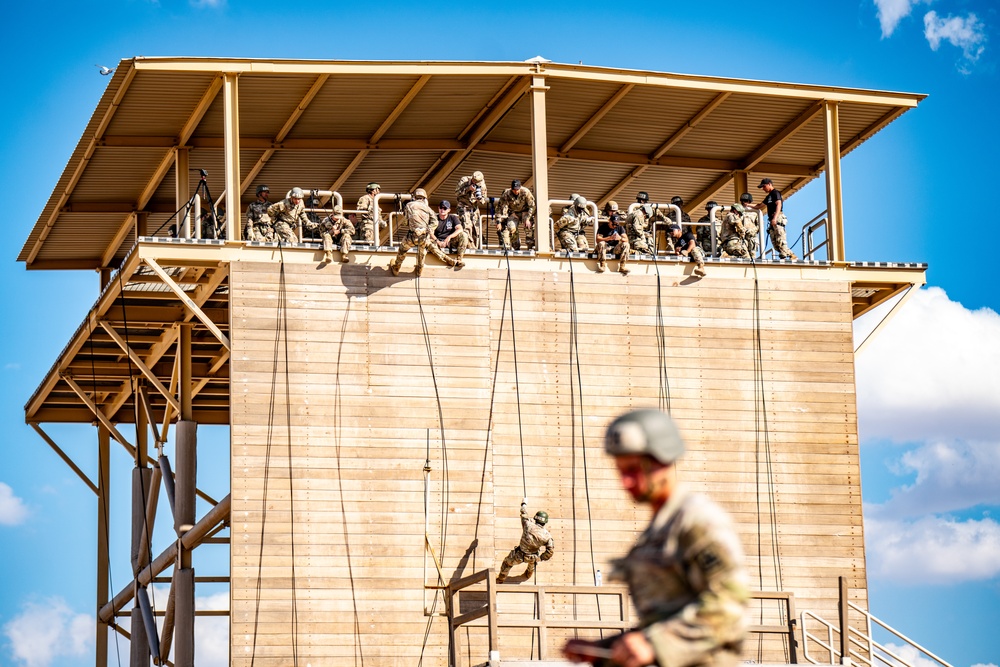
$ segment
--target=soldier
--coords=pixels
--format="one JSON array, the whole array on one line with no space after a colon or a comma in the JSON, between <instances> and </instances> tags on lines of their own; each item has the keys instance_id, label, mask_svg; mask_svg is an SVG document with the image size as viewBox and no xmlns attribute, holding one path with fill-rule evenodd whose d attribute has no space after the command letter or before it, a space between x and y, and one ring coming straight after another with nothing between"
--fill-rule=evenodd
<instances>
[{"instance_id":1,"label":"soldier","mask_svg":"<svg viewBox=\"0 0 1000 667\"><path fill-rule=\"evenodd\" d=\"M706 224L697 226L697 241L702 250L707 255L712 253L711 238L711 230L710 225ZM706 215L699 219L698 223L712 223L716 230L716 237L718 243L719 235L719 224L710 218L712 209L718 207L718 203L714 201L709 201L706 205Z\"/></svg>"},{"instance_id":2,"label":"soldier","mask_svg":"<svg viewBox=\"0 0 1000 667\"><path fill-rule=\"evenodd\" d=\"M654 227L658 232L662 232L662 237L664 242L660 248L668 254L674 254L675 250L673 243L673 239L669 231L669 226L677 223L677 216L673 209L657 210L654 210ZM681 223L691 223L690 215L683 210L684 202L680 196L674 196L671 200L671 204L679 209L680 213L679 216Z\"/></svg>"},{"instance_id":3,"label":"soldier","mask_svg":"<svg viewBox=\"0 0 1000 667\"><path fill-rule=\"evenodd\" d=\"M471 176L466 176L461 178L456 189L457 204L460 218L464 228L471 239L473 247L480 247L481 217L479 206L488 203L487 190L483 173L476 170Z\"/></svg>"},{"instance_id":4,"label":"soldier","mask_svg":"<svg viewBox=\"0 0 1000 667\"><path fill-rule=\"evenodd\" d=\"M649 196L645 191L641 191L637 194L636 201L641 205L629 213L626 226L627 233L630 244L632 250L642 253L652 253L653 243L650 228L651 220L654 212L652 207L649 203Z\"/></svg>"},{"instance_id":5,"label":"soldier","mask_svg":"<svg viewBox=\"0 0 1000 667\"><path fill-rule=\"evenodd\" d=\"M274 231L272 221L267 214L269 191L268 185L259 185L256 189L256 201L250 203L246 212L246 223L244 233L245 241L274 242Z\"/></svg>"},{"instance_id":6,"label":"soldier","mask_svg":"<svg viewBox=\"0 0 1000 667\"><path fill-rule=\"evenodd\" d=\"M519 180L513 180L509 189L504 190L499 199L496 219L497 231L502 246L506 249L512 246L516 250L520 250L520 241L516 225L520 222L524 229L525 242L529 249L533 249L535 245L534 216L535 210L535 200L529 189L523 186Z\"/></svg>"},{"instance_id":7,"label":"soldier","mask_svg":"<svg viewBox=\"0 0 1000 667\"><path fill-rule=\"evenodd\" d=\"M417 189L413 195L413 200L406 205L404 211L408 224L407 234L400 246L396 257L389 265L393 275L398 276L404 257L409 249L413 247L417 247L417 261L415 269L415 276L421 277L428 248L427 239L430 221L434 218L434 212L428 205L426 192L422 189ZM442 253L437 248L439 258L450 266L454 266L457 261Z\"/></svg>"},{"instance_id":8,"label":"soldier","mask_svg":"<svg viewBox=\"0 0 1000 667\"><path fill-rule=\"evenodd\" d=\"M626 276L630 271L627 267L627 263L631 250L625 228L621 223L621 216L616 202L610 201L605 208L608 219L600 223L596 236L597 240L596 249L598 262L597 271L603 273L606 269L606 263L608 252L617 253L619 257L619 272Z\"/></svg>"},{"instance_id":9,"label":"soldier","mask_svg":"<svg viewBox=\"0 0 1000 667\"><path fill-rule=\"evenodd\" d=\"M344 264L350 261L349 255L352 245L355 229L353 223L343 215L343 207L335 204L332 214L311 227L319 229L323 243L324 255L323 263L331 263L333 259L333 249L335 244L339 244L341 253L341 260Z\"/></svg>"},{"instance_id":10,"label":"soldier","mask_svg":"<svg viewBox=\"0 0 1000 667\"><path fill-rule=\"evenodd\" d=\"M744 209L744 240L751 257L756 257L758 253L758 243L760 224L759 212L752 206L753 198L750 193L744 193L740 195L740 202Z\"/></svg>"},{"instance_id":11,"label":"soldier","mask_svg":"<svg viewBox=\"0 0 1000 667\"><path fill-rule=\"evenodd\" d=\"M774 188L771 178L763 178L758 187L766 192L765 199L754 207L759 210L766 208L769 223L768 232L774 249L782 260L789 257L794 261L799 259L787 245L787 236L786 232L787 218L783 211L783 200L780 191Z\"/></svg>"},{"instance_id":12,"label":"soldier","mask_svg":"<svg viewBox=\"0 0 1000 667\"><path fill-rule=\"evenodd\" d=\"M745 235L743 223L744 207L737 203L731 206L722 223L720 248L722 257L731 257L750 258L744 239Z\"/></svg>"},{"instance_id":13,"label":"soldier","mask_svg":"<svg viewBox=\"0 0 1000 667\"><path fill-rule=\"evenodd\" d=\"M457 256L454 266L459 269L464 267L464 253L469 243L469 239L458 216L450 212L450 201L442 200L438 206L437 225L433 234L427 236L429 244L440 249L450 248L456 251Z\"/></svg>"},{"instance_id":14,"label":"soldier","mask_svg":"<svg viewBox=\"0 0 1000 667\"><path fill-rule=\"evenodd\" d=\"M705 263L705 255L701 248L697 245L695 234L690 231L683 231L681 227L675 223L668 226L668 234L672 240L673 253L688 258L696 265L691 274L696 277L703 277L706 275L704 267Z\"/></svg>"},{"instance_id":15,"label":"soldier","mask_svg":"<svg viewBox=\"0 0 1000 667\"><path fill-rule=\"evenodd\" d=\"M302 200L305 195L300 187L294 187L287 198L269 206L266 213L274 222L274 229L277 241L284 244L295 244L299 242L295 229L299 223L309 226L310 222L305 212L305 207Z\"/></svg>"},{"instance_id":16,"label":"soldier","mask_svg":"<svg viewBox=\"0 0 1000 667\"><path fill-rule=\"evenodd\" d=\"M574 193L570 198L573 203L563 209L562 215L555 224L555 230L562 249L569 251L580 251L587 252L590 247L584 232L585 227L594 224L593 218L587 214L586 209L587 199Z\"/></svg>"},{"instance_id":17,"label":"soldier","mask_svg":"<svg viewBox=\"0 0 1000 667\"><path fill-rule=\"evenodd\" d=\"M527 580L533 576L537 562L550 560L554 554L554 541L548 530L544 527L550 519L545 511L537 511L532 520L527 509L527 498L523 498L520 508L520 514L522 526L522 535L518 546L511 550L502 563L496 582L501 585L506 579L511 568L516 564L527 562L528 564L524 574Z\"/></svg>"},{"instance_id":18,"label":"soldier","mask_svg":"<svg viewBox=\"0 0 1000 667\"><path fill-rule=\"evenodd\" d=\"M376 245L377 238L377 234L375 226L375 198L380 192L380 184L371 181L366 187L366 194L359 199L356 206L357 210L361 211L361 240L368 245ZM378 233L388 225L379 213L378 220Z\"/></svg>"},{"instance_id":19,"label":"soldier","mask_svg":"<svg viewBox=\"0 0 1000 667\"><path fill-rule=\"evenodd\" d=\"M677 479L675 461L683 454L685 447L673 419L658 410L644 409L623 414L608 427L604 450L613 457L623 486L636 501L651 506L653 515L649 526L624 558L613 561L612 578L625 581L640 619L637 628L596 642L571 638L562 651L568 660L619 665L623 667L678 666L720 667L738 664L746 630L744 616L749 594L740 540L728 514L707 497L688 490Z\"/></svg>"}]
</instances>

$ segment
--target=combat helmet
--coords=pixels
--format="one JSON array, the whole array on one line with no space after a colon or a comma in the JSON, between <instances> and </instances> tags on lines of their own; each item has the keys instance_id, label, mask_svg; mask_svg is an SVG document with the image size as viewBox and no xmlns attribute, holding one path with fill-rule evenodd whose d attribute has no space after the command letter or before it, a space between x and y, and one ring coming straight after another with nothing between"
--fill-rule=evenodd
<instances>
[{"instance_id":1,"label":"combat helmet","mask_svg":"<svg viewBox=\"0 0 1000 667\"><path fill-rule=\"evenodd\" d=\"M304 196L304 191L299 187L293 187L290 192L289 195L290 198L295 198L302 199Z\"/></svg>"},{"instance_id":2,"label":"combat helmet","mask_svg":"<svg viewBox=\"0 0 1000 667\"><path fill-rule=\"evenodd\" d=\"M427 198L427 193L423 188L419 188L414 191L413 196L414 199L418 199L422 198L426 200Z\"/></svg>"},{"instance_id":3,"label":"combat helmet","mask_svg":"<svg viewBox=\"0 0 1000 667\"><path fill-rule=\"evenodd\" d=\"M649 194L645 191L639 191L636 196L636 201L640 203L647 203L649 200Z\"/></svg>"},{"instance_id":4,"label":"combat helmet","mask_svg":"<svg viewBox=\"0 0 1000 667\"><path fill-rule=\"evenodd\" d=\"M257 186L256 191L256 195L259 196L263 193L265 192L269 193L269 187L266 185L262 184Z\"/></svg>"},{"instance_id":5,"label":"combat helmet","mask_svg":"<svg viewBox=\"0 0 1000 667\"><path fill-rule=\"evenodd\" d=\"M549 516L547 512L540 510L534 515L534 520L538 525L542 526L546 525L549 520Z\"/></svg>"},{"instance_id":6,"label":"combat helmet","mask_svg":"<svg viewBox=\"0 0 1000 667\"><path fill-rule=\"evenodd\" d=\"M685 451L685 446L674 420L664 412L654 409L638 409L620 416L608 427L605 439L605 451L612 456L618 456L634 454L647 455L665 465L673 464Z\"/></svg>"},{"instance_id":7,"label":"combat helmet","mask_svg":"<svg viewBox=\"0 0 1000 667\"><path fill-rule=\"evenodd\" d=\"M381 189L379 184L376 182L371 182L367 184L366 188L366 192L371 192L376 189Z\"/></svg>"},{"instance_id":8,"label":"combat helmet","mask_svg":"<svg viewBox=\"0 0 1000 667\"><path fill-rule=\"evenodd\" d=\"M583 208L587 206L587 201L583 196L576 195L573 200L575 206L579 208Z\"/></svg>"},{"instance_id":9,"label":"combat helmet","mask_svg":"<svg viewBox=\"0 0 1000 667\"><path fill-rule=\"evenodd\" d=\"M740 195L740 202L744 204L753 202L753 195L747 192Z\"/></svg>"}]
</instances>

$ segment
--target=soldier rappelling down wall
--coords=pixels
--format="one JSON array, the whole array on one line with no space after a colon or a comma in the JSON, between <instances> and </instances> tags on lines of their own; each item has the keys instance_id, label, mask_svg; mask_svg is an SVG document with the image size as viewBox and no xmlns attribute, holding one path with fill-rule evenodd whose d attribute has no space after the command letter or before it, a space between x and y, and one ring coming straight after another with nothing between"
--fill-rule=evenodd
<instances>
[{"instance_id":1,"label":"soldier rappelling down wall","mask_svg":"<svg viewBox=\"0 0 1000 667\"><path fill-rule=\"evenodd\" d=\"M548 522L548 515L545 511L539 510L532 519L527 509L527 497L521 502L520 513L523 532L519 544L505 557L496 581L499 584L504 582L510 570L514 565L526 562L528 566L524 573L527 580L532 578L537 562L550 560L554 554L554 541L548 530L544 527Z\"/></svg>"}]
</instances>

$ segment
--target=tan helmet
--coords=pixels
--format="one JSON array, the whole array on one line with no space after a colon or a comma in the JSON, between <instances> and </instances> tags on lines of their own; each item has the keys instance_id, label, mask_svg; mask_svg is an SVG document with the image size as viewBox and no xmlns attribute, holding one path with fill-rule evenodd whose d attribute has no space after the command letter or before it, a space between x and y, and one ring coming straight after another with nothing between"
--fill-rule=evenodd
<instances>
[{"instance_id":1,"label":"tan helmet","mask_svg":"<svg viewBox=\"0 0 1000 667\"><path fill-rule=\"evenodd\" d=\"M288 197L301 199L305 196L303 190L299 187L293 187Z\"/></svg>"},{"instance_id":2,"label":"tan helmet","mask_svg":"<svg viewBox=\"0 0 1000 667\"><path fill-rule=\"evenodd\" d=\"M685 446L674 420L664 412L654 409L638 409L620 416L608 427L605 439L605 451L612 456L618 456L634 454L647 455L664 464L672 464L685 452Z\"/></svg>"},{"instance_id":3,"label":"tan helmet","mask_svg":"<svg viewBox=\"0 0 1000 667\"><path fill-rule=\"evenodd\" d=\"M343 214L343 209L342 205L335 205L333 208L333 213L338 215Z\"/></svg>"},{"instance_id":4,"label":"tan helmet","mask_svg":"<svg viewBox=\"0 0 1000 667\"><path fill-rule=\"evenodd\" d=\"M413 195L414 199L427 199L427 193L423 188L419 188L414 191Z\"/></svg>"},{"instance_id":5,"label":"tan helmet","mask_svg":"<svg viewBox=\"0 0 1000 667\"><path fill-rule=\"evenodd\" d=\"M587 206L587 201L584 197L577 195L574 199L574 205L578 208L583 208Z\"/></svg>"},{"instance_id":6,"label":"tan helmet","mask_svg":"<svg viewBox=\"0 0 1000 667\"><path fill-rule=\"evenodd\" d=\"M613 211L619 211L619 206L617 202L613 200L609 200L606 205L606 210Z\"/></svg>"},{"instance_id":7,"label":"tan helmet","mask_svg":"<svg viewBox=\"0 0 1000 667\"><path fill-rule=\"evenodd\" d=\"M477 171L473 172L472 177L473 181L479 182L483 182L484 180L484 176L482 172L480 171Z\"/></svg>"}]
</instances>

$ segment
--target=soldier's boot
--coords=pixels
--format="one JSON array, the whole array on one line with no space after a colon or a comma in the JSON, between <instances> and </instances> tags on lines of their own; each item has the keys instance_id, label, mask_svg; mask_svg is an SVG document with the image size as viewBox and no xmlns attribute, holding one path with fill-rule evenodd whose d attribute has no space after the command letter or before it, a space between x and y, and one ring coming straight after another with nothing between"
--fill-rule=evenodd
<instances>
[{"instance_id":1,"label":"soldier's boot","mask_svg":"<svg viewBox=\"0 0 1000 667\"><path fill-rule=\"evenodd\" d=\"M527 569L525 571L524 575L527 579L531 579L533 577L535 570L535 563L528 563Z\"/></svg>"},{"instance_id":2,"label":"soldier's boot","mask_svg":"<svg viewBox=\"0 0 1000 667\"><path fill-rule=\"evenodd\" d=\"M461 269L465 266L465 262L462 260L458 260L452 265L457 269Z\"/></svg>"},{"instance_id":3,"label":"soldier's boot","mask_svg":"<svg viewBox=\"0 0 1000 667\"><path fill-rule=\"evenodd\" d=\"M394 261L392 262L391 262L389 266L390 270L394 276L398 276L400 271L400 266Z\"/></svg>"},{"instance_id":4,"label":"soldier's boot","mask_svg":"<svg viewBox=\"0 0 1000 667\"><path fill-rule=\"evenodd\" d=\"M351 262L349 252L342 252L341 255L341 259L342 263L347 263Z\"/></svg>"},{"instance_id":5,"label":"soldier's boot","mask_svg":"<svg viewBox=\"0 0 1000 667\"><path fill-rule=\"evenodd\" d=\"M324 263L332 263L333 261L333 253L330 249L324 252L323 264Z\"/></svg>"},{"instance_id":6,"label":"soldier's boot","mask_svg":"<svg viewBox=\"0 0 1000 667\"><path fill-rule=\"evenodd\" d=\"M706 273L704 266L704 264L699 264L695 266L691 274L696 277L705 277Z\"/></svg>"},{"instance_id":7,"label":"soldier's boot","mask_svg":"<svg viewBox=\"0 0 1000 667\"><path fill-rule=\"evenodd\" d=\"M604 261L600 261L597 266L597 272L601 273L605 272L606 268L606 264Z\"/></svg>"},{"instance_id":8,"label":"soldier's boot","mask_svg":"<svg viewBox=\"0 0 1000 667\"><path fill-rule=\"evenodd\" d=\"M621 262L619 268L619 272L623 275L628 275L631 271L624 262Z\"/></svg>"},{"instance_id":9,"label":"soldier's boot","mask_svg":"<svg viewBox=\"0 0 1000 667\"><path fill-rule=\"evenodd\" d=\"M496 579L496 583L501 584L505 581L508 575L511 566L507 564L505 560L501 567L501 569Z\"/></svg>"},{"instance_id":10,"label":"soldier's boot","mask_svg":"<svg viewBox=\"0 0 1000 667\"><path fill-rule=\"evenodd\" d=\"M790 252L790 256L793 262L794 261L798 261L799 258L798 257L794 252Z\"/></svg>"}]
</instances>

